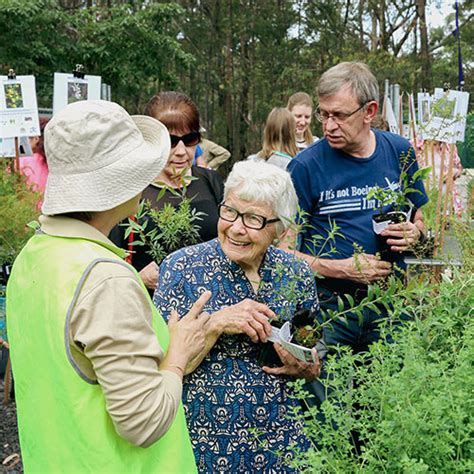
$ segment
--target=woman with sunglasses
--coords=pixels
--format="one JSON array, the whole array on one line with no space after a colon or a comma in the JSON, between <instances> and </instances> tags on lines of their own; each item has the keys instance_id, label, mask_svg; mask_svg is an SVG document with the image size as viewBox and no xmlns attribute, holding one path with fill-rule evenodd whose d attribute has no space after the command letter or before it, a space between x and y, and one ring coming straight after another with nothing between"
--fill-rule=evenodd
<instances>
[{"instance_id":1,"label":"woman with sunglasses","mask_svg":"<svg viewBox=\"0 0 474 474\"><path fill-rule=\"evenodd\" d=\"M218 205L222 201L223 191L223 180L217 172L193 165L196 147L201 142L199 113L196 106L190 98L183 93L172 91L165 91L157 94L149 101L145 109L145 114L162 122L167 128L170 134L171 144L171 149L166 166L148 187L144 190L142 195L143 199L149 201L153 209L161 210L167 202L178 208L181 198L175 194L169 189L179 190L186 185L186 196L191 199L191 209L201 213L201 220L197 221L199 228L199 238L202 243L217 237ZM158 274L157 265L152 259L148 252L149 248L145 246L132 246L131 263L139 272L145 284L152 292L155 288ZM165 187L163 196L157 201L157 198ZM125 244L129 245L129 238Z\"/></svg>"},{"instance_id":2,"label":"woman with sunglasses","mask_svg":"<svg viewBox=\"0 0 474 474\"><path fill-rule=\"evenodd\" d=\"M277 367L262 366L258 361L260 352L272 331L269 321L275 318L289 321L298 310L309 310L316 315L318 307L315 279L307 263L272 245L289 226L296 214L297 197L289 174L275 166L264 162L243 161L236 163L225 184L224 201L219 207L218 238L208 242L181 249L168 256L161 265L154 303L166 320L175 308L181 317L205 287L213 293L204 309L211 314L206 339L206 349L186 369L183 400L197 465L199 472L294 472L288 464L292 454L285 449L293 444L304 450L309 446L299 424L291 419L291 408L298 405L298 400L290 398L288 382L299 377L311 382L319 373L319 363L303 363L275 343L275 350L281 360Z\"/></svg>"}]
</instances>

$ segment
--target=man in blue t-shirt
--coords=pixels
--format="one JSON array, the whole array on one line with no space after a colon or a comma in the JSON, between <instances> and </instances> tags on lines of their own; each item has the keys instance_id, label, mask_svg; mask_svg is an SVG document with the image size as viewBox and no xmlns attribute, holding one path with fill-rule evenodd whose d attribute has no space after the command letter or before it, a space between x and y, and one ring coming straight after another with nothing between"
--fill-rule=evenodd
<instances>
[{"instance_id":1,"label":"man in blue t-shirt","mask_svg":"<svg viewBox=\"0 0 474 474\"><path fill-rule=\"evenodd\" d=\"M365 63L345 62L332 67L321 76L318 87L319 105L316 116L322 122L324 138L310 146L290 162L288 168L293 180L302 210L307 214L308 224L302 232L300 250L295 253L309 262L313 270L325 278L318 280L321 308L337 309L337 295L350 294L357 301L366 295L367 284L384 278L392 272L392 264L376 256L378 249L372 223L377 204L376 199L368 199L368 192L373 186L395 189L400 186L400 174L403 169L410 178L418 168L414 151L407 140L395 134L372 129L371 124L377 113L379 95L377 81ZM412 222L391 224L383 232L391 251L396 253L400 265L401 254L419 240L424 230L421 208L428 200L421 180L417 180L409 185L419 191L407 194L414 207ZM332 330L324 334L328 344L350 345L355 352L366 350L369 344L378 339L377 314L367 310L361 327L357 315L349 313L348 325L336 322ZM328 254L329 246L326 240L333 221L339 228L333 244L337 253ZM315 241L314 236L323 237ZM356 247L358 255L354 256Z\"/></svg>"}]
</instances>

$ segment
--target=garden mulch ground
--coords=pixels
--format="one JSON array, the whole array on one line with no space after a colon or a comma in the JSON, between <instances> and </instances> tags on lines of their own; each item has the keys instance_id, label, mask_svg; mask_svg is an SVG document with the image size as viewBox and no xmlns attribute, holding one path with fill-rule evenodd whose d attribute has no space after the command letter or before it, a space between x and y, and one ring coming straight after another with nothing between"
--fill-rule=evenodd
<instances>
[{"instance_id":1,"label":"garden mulch ground","mask_svg":"<svg viewBox=\"0 0 474 474\"><path fill-rule=\"evenodd\" d=\"M23 468L21 462L16 413L16 405L13 399L7 405L3 405L4 383L3 379L0 379L0 452L0 473L18 474L23 473Z\"/></svg>"}]
</instances>

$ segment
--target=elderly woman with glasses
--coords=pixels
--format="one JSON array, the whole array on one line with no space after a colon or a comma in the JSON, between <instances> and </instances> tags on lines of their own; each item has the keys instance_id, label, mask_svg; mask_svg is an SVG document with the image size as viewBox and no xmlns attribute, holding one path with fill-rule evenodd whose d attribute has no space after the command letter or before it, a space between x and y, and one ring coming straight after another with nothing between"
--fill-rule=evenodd
<instances>
[{"instance_id":1,"label":"elderly woman with glasses","mask_svg":"<svg viewBox=\"0 0 474 474\"><path fill-rule=\"evenodd\" d=\"M291 453L283 453L291 444L305 450L308 444L299 424L291 419L291 407L298 405L298 401L289 397L288 382L297 377L314 380L319 373L319 362L309 364L299 361L276 343L274 347L282 362L276 367L263 367L258 363L259 352L271 333L269 321L275 318L290 320L297 310L319 311L314 276L305 262L272 245L296 217L297 199L289 174L277 167L263 162L242 161L235 165L225 184L223 203L219 206L218 239L179 250L166 258L160 267L158 284L154 297L155 304L166 320L174 309L181 315L206 288L213 294L204 309L211 314L205 350L187 366L183 398L197 464L200 472L293 472L288 463Z\"/></svg>"},{"instance_id":2,"label":"elderly woman with glasses","mask_svg":"<svg viewBox=\"0 0 474 474\"><path fill-rule=\"evenodd\" d=\"M198 227L199 241L204 242L217 237L218 204L222 201L223 191L223 182L219 174L215 171L193 165L196 149L201 140L199 111L196 106L190 98L183 93L172 91L165 91L158 93L150 99L145 109L145 114L162 122L167 128L170 134L171 148L167 163L163 170L143 192L143 199L149 201L153 210L161 210L167 202L174 207L178 206L181 201L180 191L185 187L185 194L191 201L191 211L199 214L200 218L196 223ZM157 266L150 255L148 246L134 246L128 250L133 250L130 262L140 273L141 277L145 284L151 291L155 290L158 275ZM115 230L114 240L119 241L122 246L129 247L135 235L125 239L122 228Z\"/></svg>"}]
</instances>

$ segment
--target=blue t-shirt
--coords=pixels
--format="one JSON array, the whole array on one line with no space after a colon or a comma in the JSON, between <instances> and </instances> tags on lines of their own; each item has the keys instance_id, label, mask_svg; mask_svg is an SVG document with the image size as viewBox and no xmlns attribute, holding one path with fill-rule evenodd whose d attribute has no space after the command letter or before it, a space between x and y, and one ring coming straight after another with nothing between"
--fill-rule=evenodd
<instances>
[{"instance_id":1,"label":"blue t-shirt","mask_svg":"<svg viewBox=\"0 0 474 474\"><path fill-rule=\"evenodd\" d=\"M401 156L407 157L403 166L410 177L418 170L414 149L407 140L395 134L374 130L376 141L376 149L370 157L364 158L353 157L340 150L331 148L326 139L319 140L296 156L289 164L288 170L291 174L299 200L299 207L307 213L308 222L302 232L301 250L306 253L320 256L324 258L339 259L351 257L354 252L354 244L360 246L365 253L374 254L378 251L376 239L372 224L372 217L378 207L376 199L367 199L368 192L374 186L398 188L401 170ZM428 201L422 181L418 179L415 183L410 183L410 187L420 190L406 195L417 209ZM325 242L332 220L340 228L333 244L337 252L325 257L325 253L329 251L330 243ZM314 242L313 236L319 236L323 238Z\"/></svg>"}]
</instances>

